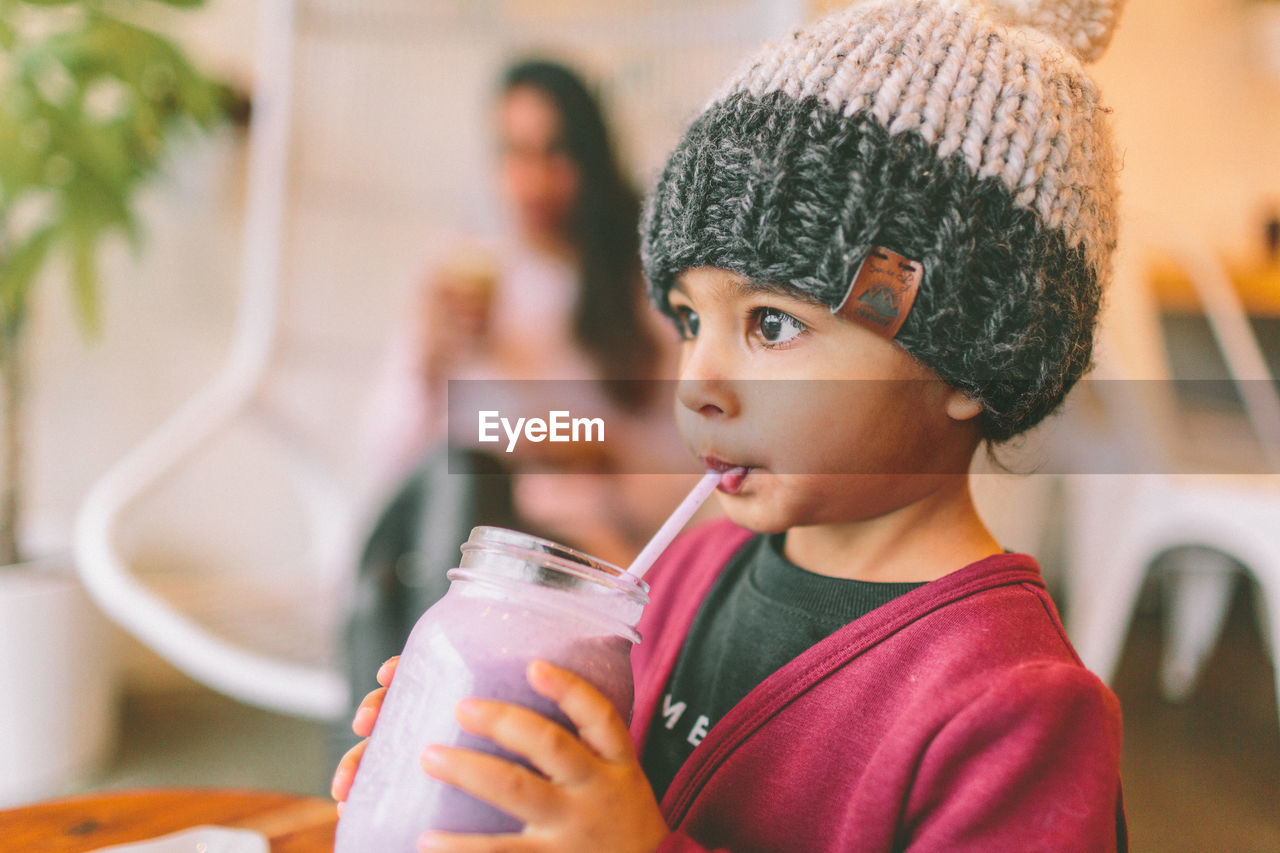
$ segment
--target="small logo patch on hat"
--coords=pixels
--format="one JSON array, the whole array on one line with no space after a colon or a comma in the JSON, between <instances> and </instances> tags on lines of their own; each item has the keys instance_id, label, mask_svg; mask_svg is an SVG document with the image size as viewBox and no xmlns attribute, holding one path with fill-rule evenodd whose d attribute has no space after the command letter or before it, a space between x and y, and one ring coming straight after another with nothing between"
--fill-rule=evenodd
<instances>
[{"instance_id":1,"label":"small logo patch on hat","mask_svg":"<svg viewBox=\"0 0 1280 853\"><path fill-rule=\"evenodd\" d=\"M923 277L923 265L882 247L873 247L860 266L843 301L832 311L859 324L890 340L896 335L908 316Z\"/></svg>"}]
</instances>

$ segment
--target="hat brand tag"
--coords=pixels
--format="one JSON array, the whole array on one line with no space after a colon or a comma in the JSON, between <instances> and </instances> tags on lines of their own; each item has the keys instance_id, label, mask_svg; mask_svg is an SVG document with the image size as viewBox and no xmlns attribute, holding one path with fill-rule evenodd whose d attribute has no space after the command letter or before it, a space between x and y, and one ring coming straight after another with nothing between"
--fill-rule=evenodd
<instances>
[{"instance_id":1,"label":"hat brand tag","mask_svg":"<svg viewBox=\"0 0 1280 853\"><path fill-rule=\"evenodd\" d=\"M832 312L863 326L886 339L893 339L908 316L923 277L923 265L882 247L872 247L860 266L844 299Z\"/></svg>"}]
</instances>

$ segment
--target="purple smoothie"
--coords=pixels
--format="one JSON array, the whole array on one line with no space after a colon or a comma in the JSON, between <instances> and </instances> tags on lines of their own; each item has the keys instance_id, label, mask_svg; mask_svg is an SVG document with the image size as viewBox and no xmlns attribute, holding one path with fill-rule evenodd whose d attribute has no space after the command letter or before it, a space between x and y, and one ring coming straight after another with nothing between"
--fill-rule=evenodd
<instances>
[{"instance_id":1,"label":"purple smoothie","mask_svg":"<svg viewBox=\"0 0 1280 853\"><path fill-rule=\"evenodd\" d=\"M420 834L431 829L459 832L501 833L518 832L523 825L510 815L426 775L418 760L423 749L430 744L457 745L515 759L489 741L463 733L453 714L458 701L469 696L514 702L533 709L572 730L570 723L552 703L532 691L525 676L528 663L539 658L573 671L595 685L629 722L634 695L629 655L639 614L646 600L642 585L626 576L598 581L588 577L596 569L574 569L566 576L553 566L547 571L546 557L520 552L517 560L465 559L462 563L480 564L450 573L453 582L447 595L420 618L405 647L338 826L335 853L411 853Z\"/></svg>"}]
</instances>

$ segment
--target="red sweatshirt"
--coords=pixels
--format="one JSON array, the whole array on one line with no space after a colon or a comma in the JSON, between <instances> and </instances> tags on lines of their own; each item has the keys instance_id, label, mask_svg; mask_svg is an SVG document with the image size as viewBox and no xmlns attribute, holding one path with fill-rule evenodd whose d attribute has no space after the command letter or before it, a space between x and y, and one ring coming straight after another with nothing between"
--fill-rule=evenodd
<instances>
[{"instance_id":1,"label":"red sweatshirt","mask_svg":"<svg viewBox=\"0 0 1280 853\"><path fill-rule=\"evenodd\" d=\"M660 806L673 832L660 849L664 853L713 849L732 851L1108 851L1127 848L1119 779L1121 724L1117 698L1082 665L1069 644L1033 559L1020 553L991 556L913 590L842 628L770 676L713 726L674 778ZM632 651L637 686L632 735L640 752L669 676L699 606L730 557L752 534L721 520L678 539L651 571L652 600L640 624L643 642Z\"/></svg>"}]
</instances>

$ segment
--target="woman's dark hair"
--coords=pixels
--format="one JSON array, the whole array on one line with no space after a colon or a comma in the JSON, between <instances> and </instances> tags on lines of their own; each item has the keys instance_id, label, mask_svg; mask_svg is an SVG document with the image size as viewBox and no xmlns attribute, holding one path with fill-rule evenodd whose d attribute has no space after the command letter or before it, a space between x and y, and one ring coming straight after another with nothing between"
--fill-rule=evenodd
<instances>
[{"instance_id":1,"label":"woman's dark hair","mask_svg":"<svg viewBox=\"0 0 1280 853\"><path fill-rule=\"evenodd\" d=\"M650 383L640 380L649 378L656 367L658 344L641 314L638 222L640 207L639 197L621 173L599 105L579 76L561 64L537 59L522 61L508 68L501 81L503 95L519 87L532 87L547 97L560 115L564 149L580 171L579 191L570 216L569 236L580 252L580 284L573 326L575 340L590 354L604 383L606 392L615 403L634 410L646 403Z\"/></svg>"}]
</instances>

